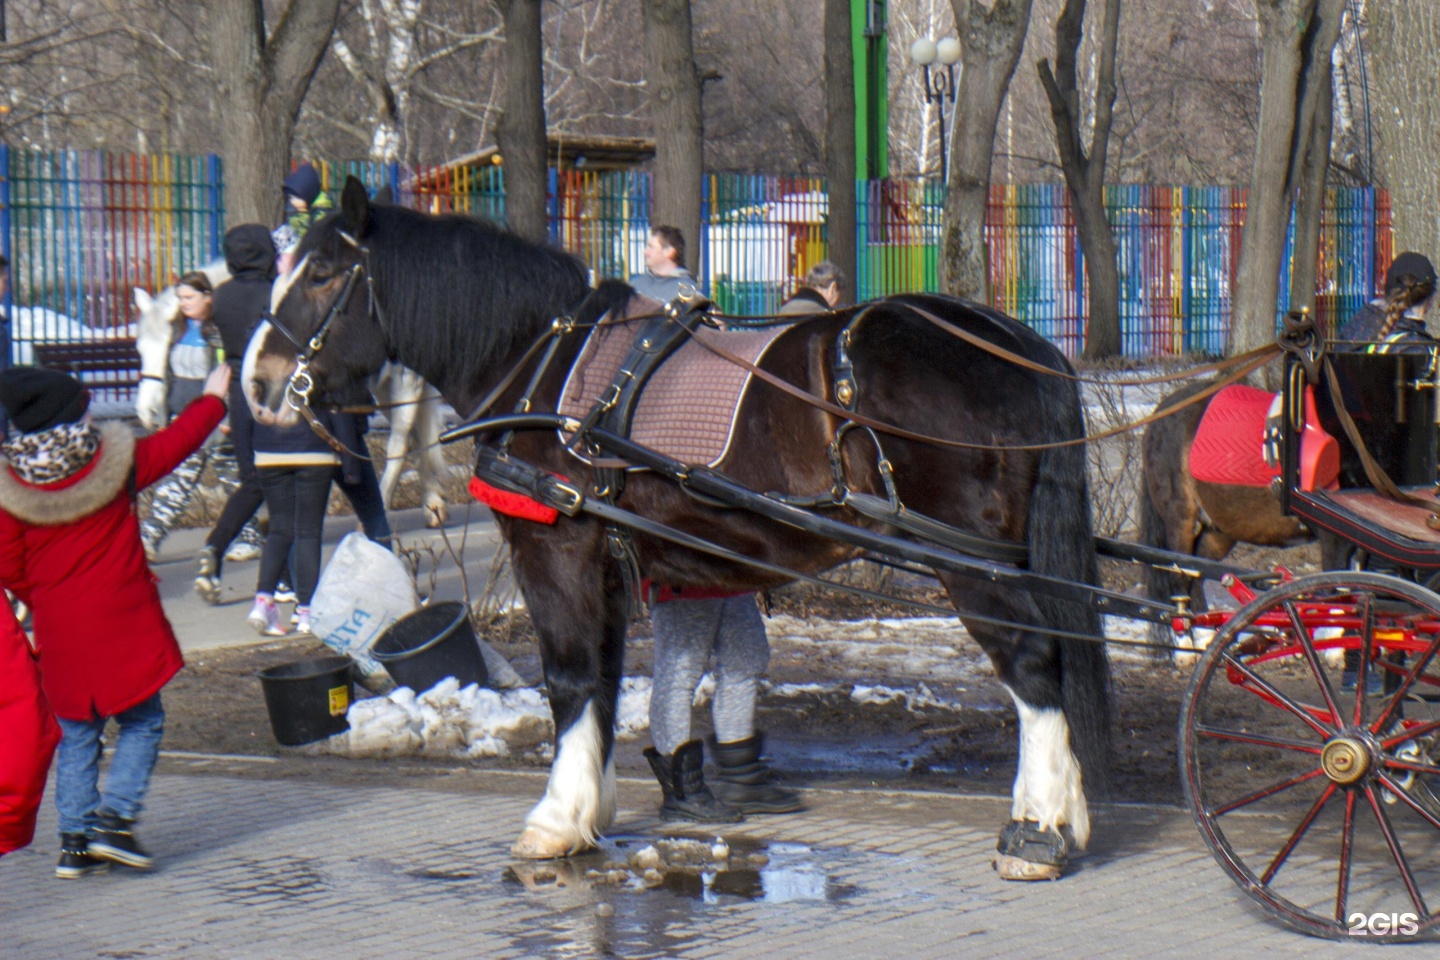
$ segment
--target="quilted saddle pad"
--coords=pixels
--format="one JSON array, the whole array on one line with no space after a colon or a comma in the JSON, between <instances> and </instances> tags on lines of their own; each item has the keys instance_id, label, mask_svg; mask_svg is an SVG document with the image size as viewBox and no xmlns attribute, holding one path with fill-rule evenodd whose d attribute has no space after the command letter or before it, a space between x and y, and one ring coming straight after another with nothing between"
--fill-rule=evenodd
<instances>
[{"instance_id":1,"label":"quilted saddle pad","mask_svg":"<svg viewBox=\"0 0 1440 960\"><path fill-rule=\"evenodd\" d=\"M689 465L717 466L730 451L736 417L753 374L690 340L664 361L638 395L630 439ZM576 417L586 416L612 384L642 324L632 321L593 329L560 392L560 414ZM702 326L693 336L756 365L787 327L766 327L759 330L721 331ZM572 448L572 455L585 459Z\"/></svg>"},{"instance_id":2,"label":"quilted saddle pad","mask_svg":"<svg viewBox=\"0 0 1440 960\"><path fill-rule=\"evenodd\" d=\"M690 465L717 466L729 452L739 407L752 377L749 371L715 355L700 344L689 340L662 363L642 389L635 411L630 436L636 442ZM558 411L562 414L582 419L609 389L642 324L633 321L594 328L567 378ZM719 331L703 326L693 336L756 365L788 325L751 330ZM585 460L571 447L572 454Z\"/></svg>"},{"instance_id":3,"label":"quilted saddle pad","mask_svg":"<svg viewBox=\"0 0 1440 960\"><path fill-rule=\"evenodd\" d=\"M1240 383L1220 390L1211 400L1203 416L1190 449L1189 465L1192 476L1197 480L1208 483L1266 487L1280 472L1266 463L1263 453L1265 420L1275 395Z\"/></svg>"}]
</instances>

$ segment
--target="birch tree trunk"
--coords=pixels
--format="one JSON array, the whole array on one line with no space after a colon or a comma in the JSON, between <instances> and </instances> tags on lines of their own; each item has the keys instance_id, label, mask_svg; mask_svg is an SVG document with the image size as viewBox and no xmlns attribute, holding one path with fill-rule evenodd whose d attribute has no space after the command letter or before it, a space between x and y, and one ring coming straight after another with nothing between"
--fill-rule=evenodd
<instances>
[{"instance_id":1,"label":"birch tree trunk","mask_svg":"<svg viewBox=\"0 0 1440 960\"><path fill-rule=\"evenodd\" d=\"M963 53L951 128L952 139L939 261L940 281L943 291L983 303L989 303L988 262L984 230L996 126L1028 29L1033 0L995 0L989 8L979 0L951 0Z\"/></svg>"},{"instance_id":2,"label":"birch tree trunk","mask_svg":"<svg viewBox=\"0 0 1440 960\"><path fill-rule=\"evenodd\" d=\"M693 56L690 0L643 0L646 78L656 144L651 225L671 225L680 229L686 239L686 267L699 275L703 147L700 79Z\"/></svg>"},{"instance_id":3,"label":"birch tree trunk","mask_svg":"<svg viewBox=\"0 0 1440 960\"><path fill-rule=\"evenodd\" d=\"M282 207L281 181L287 172L295 123L311 82L328 47L336 22L340 0L288 0L273 31L267 31L261 4L251 0L218 0L214 7L213 50L221 105L227 121L221 125L221 148L225 169L227 223L236 224L246 222L277 223Z\"/></svg>"},{"instance_id":4,"label":"birch tree trunk","mask_svg":"<svg viewBox=\"0 0 1440 960\"><path fill-rule=\"evenodd\" d=\"M544 242L548 235L547 202L547 154L544 98L540 0L501 0L506 42L505 49L506 92L504 112L497 126L497 142L503 159L506 217L511 230L528 239Z\"/></svg>"},{"instance_id":5,"label":"birch tree trunk","mask_svg":"<svg viewBox=\"0 0 1440 960\"><path fill-rule=\"evenodd\" d=\"M849 299L858 299L856 201L856 112L850 0L825 0L824 38L826 97L825 165L829 188L827 211L829 258L846 276Z\"/></svg>"}]
</instances>

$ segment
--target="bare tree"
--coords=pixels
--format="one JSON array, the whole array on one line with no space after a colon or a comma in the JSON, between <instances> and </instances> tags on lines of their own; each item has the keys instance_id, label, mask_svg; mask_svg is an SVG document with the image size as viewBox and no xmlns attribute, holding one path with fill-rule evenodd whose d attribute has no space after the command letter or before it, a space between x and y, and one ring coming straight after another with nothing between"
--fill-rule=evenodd
<instances>
[{"instance_id":1,"label":"bare tree","mask_svg":"<svg viewBox=\"0 0 1440 960\"><path fill-rule=\"evenodd\" d=\"M856 113L850 0L825 0L824 21L826 109L825 132L825 163L829 191L827 207L829 259L843 271L853 291L858 289L856 274Z\"/></svg>"},{"instance_id":2,"label":"bare tree","mask_svg":"<svg viewBox=\"0 0 1440 960\"><path fill-rule=\"evenodd\" d=\"M1385 118L1375 129L1376 179L1391 192L1396 250L1421 250L1434 257L1440 247L1440 180L1435 174L1436 111L1440 104L1440 77L1428 52L1440 46L1440 4L1372 2L1365 4L1369 27L1374 116Z\"/></svg>"},{"instance_id":3,"label":"bare tree","mask_svg":"<svg viewBox=\"0 0 1440 960\"><path fill-rule=\"evenodd\" d=\"M221 146L225 164L227 217L230 222L274 222L280 211L280 183L286 171L297 117L311 81L331 41L337 18L340 0L287 0L273 31L267 29L262 3L251 0L221 0L213 6L213 52L225 122L221 127Z\"/></svg>"},{"instance_id":4,"label":"bare tree","mask_svg":"<svg viewBox=\"0 0 1440 960\"><path fill-rule=\"evenodd\" d=\"M1314 111L1321 99L1318 92L1322 77L1328 84L1330 56L1338 36L1340 4L1334 0L1260 0L1257 5L1263 48L1260 122L1241 244L1231 335L1232 352L1243 352L1274 340L1279 273L1295 183L1312 136Z\"/></svg>"},{"instance_id":5,"label":"bare tree","mask_svg":"<svg viewBox=\"0 0 1440 960\"><path fill-rule=\"evenodd\" d=\"M498 41L500 34L497 24L475 31L429 16L425 0L360 0L354 8L359 33L355 41L345 39L344 23L331 44L338 61L363 93L368 106L368 153L371 160L390 162L407 157L410 106L416 77L442 60L480 45ZM422 32L431 39L427 44Z\"/></svg>"},{"instance_id":6,"label":"bare tree","mask_svg":"<svg viewBox=\"0 0 1440 960\"><path fill-rule=\"evenodd\" d=\"M543 241L547 235L547 153L544 106L540 0L500 0L505 26L505 63L506 81L505 106L497 131L497 139L504 162L506 189L506 217L512 229L529 239Z\"/></svg>"},{"instance_id":7,"label":"bare tree","mask_svg":"<svg viewBox=\"0 0 1440 960\"><path fill-rule=\"evenodd\" d=\"M1321 218L1326 180L1329 169L1333 128L1333 53L1339 37L1346 0L1318 0L1315 22L1311 24L1314 39L1307 47L1311 61L1302 75L1303 89L1300 96L1294 147L1288 181L1295 196L1295 224L1289 296L1290 308L1314 311L1315 304Z\"/></svg>"},{"instance_id":8,"label":"bare tree","mask_svg":"<svg viewBox=\"0 0 1440 960\"><path fill-rule=\"evenodd\" d=\"M984 302L989 298L984 225L997 120L1028 30L1032 0L995 0L988 9L980 0L951 0L962 47L962 68L957 90L952 131L952 145L939 260L941 288L946 292Z\"/></svg>"},{"instance_id":9,"label":"bare tree","mask_svg":"<svg viewBox=\"0 0 1440 960\"><path fill-rule=\"evenodd\" d=\"M679 227L687 239L687 266L695 272L698 268L702 184L703 136L700 77L693 55L690 0L643 0L647 84L656 144L651 222Z\"/></svg>"},{"instance_id":10,"label":"bare tree","mask_svg":"<svg viewBox=\"0 0 1440 960\"><path fill-rule=\"evenodd\" d=\"M1077 80L1076 61L1083 34L1086 0L1068 0L1056 22L1056 65L1053 74L1047 59L1038 62L1039 76L1049 98L1061 164L1075 210L1077 233L1084 254L1089 285L1089 322L1084 355L1095 359L1120 354L1119 282L1116 241L1107 218L1104 191L1107 158L1116 92L1115 63L1121 0L1104 0L1093 100L1093 120L1088 153L1083 138L1084 119Z\"/></svg>"}]
</instances>

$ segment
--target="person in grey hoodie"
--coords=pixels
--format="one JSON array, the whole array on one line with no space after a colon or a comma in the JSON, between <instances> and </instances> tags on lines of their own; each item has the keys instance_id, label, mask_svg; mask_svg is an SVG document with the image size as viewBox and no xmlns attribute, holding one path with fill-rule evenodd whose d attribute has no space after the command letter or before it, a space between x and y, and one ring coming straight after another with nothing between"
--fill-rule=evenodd
<instances>
[{"instance_id":1,"label":"person in grey hoodie","mask_svg":"<svg viewBox=\"0 0 1440 960\"><path fill-rule=\"evenodd\" d=\"M629 280L630 285L640 294L663 303L673 300L683 292L682 286L699 293L699 284L695 277L684 265L686 246L682 232L674 226L659 225L652 228L644 250L645 272L632 275Z\"/></svg>"}]
</instances>

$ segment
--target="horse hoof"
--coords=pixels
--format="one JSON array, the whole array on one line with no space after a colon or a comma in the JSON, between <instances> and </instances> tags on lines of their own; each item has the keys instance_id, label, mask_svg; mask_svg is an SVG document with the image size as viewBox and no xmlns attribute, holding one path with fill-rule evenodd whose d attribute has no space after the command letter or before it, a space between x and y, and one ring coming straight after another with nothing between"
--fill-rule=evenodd
<instances>
[{"instance_id":1,"label":"horse hoof","mask_svg":"<svg viewBox=\"0 0 1440 960\"><path fill-rule=\"evenodd\" d=\"M1064 868L1055 865L1031 862L1009 855L1000 855L992 864L1003 880L1030 882L1059 880Z\"/></svg>"},{"instance_id":2,"label":"horse hoof","mask_svg":"<svg viewBox=\"0 0 1440 960\"><path fill-rule=\"evenodd\" d=\"M573 846L554 835L532 826L526 829L512 847L511 854L517 858L531 860L561 859L586 850L590 846L583 844Z\"/></svg>"},{"instance_id":3,"label":"horse hoof","mask_svg":"<svg viewBox=\"0 0 1440 960\"><path fill-rule=\"evenodd\" d=\"M432 506L426 508L426 527L429 529L437 529L443 527L448 519L448 511L442 506L437 507Z\"/></svg>"}]
</instances>

